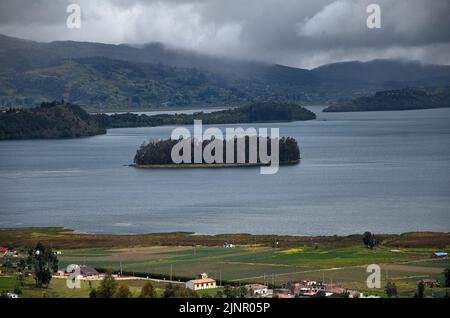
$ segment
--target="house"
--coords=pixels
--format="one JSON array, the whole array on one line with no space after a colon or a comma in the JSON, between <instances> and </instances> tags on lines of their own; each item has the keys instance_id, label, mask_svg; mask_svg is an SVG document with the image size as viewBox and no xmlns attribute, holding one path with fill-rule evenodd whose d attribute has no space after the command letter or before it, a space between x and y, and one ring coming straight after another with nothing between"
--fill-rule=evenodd
<instances>
[{"instance_id":1,"label":"house","mask_svg":"<svg viewBox=\"0 0 450 318\"><path fill-rule=\"evenodd\" d=\"M80 266L80 274L85 278L99 278L100 274L99 273L95 268L87 266Z\"/></svg>"},{"instance_id":2,"label":"house","mask_svg":"<svg viewBox=\"0 0 450 318\"><path fill-rule=\"evenodd\" d=\"M201 273L201 278L188 281L186 284L186 288L193 290L213 289L216 288L216 282L214 279L207 277L209 276L205 273Z\"/></svg>"},{"instance_id":3,"label":"house","mask_svg":"<svg viewBox=\"0 0 450 318\"><path fill-rule=\"evenodd\" d=\"M427 287L440 287L440 282L434 279L423 279L419 282L421 282Z\"/></svg>"},{"instance_id":4,"label":"house","mask_svg":"<svg viewBox=\"0 0 450 318\"><path fill-rule=\"evenodd\" d=\"M65 277L66 275L66 271L64 270L58 270L55 276L58 277Z\"/></svg>"},{"instance_id":5,"label":"house","mask_svg":"<svg viewBox=\"0 0 450 318\"><path fill-rule=\"evenodd\" d=\"M223 246L225 248L234 248L234 245L230 243L226 242L225 242Z\"/></svg>"},{"instance_id":6,"label":"house","mask_svg":"<svg viewBox=\"0 0 450 318\"><path fill-rule=\"evenodd\" d=\"M8 248L2 247L0 247L0 256L5 256L8 252Z\"/></svg>"},{"instance_id":7,"label":"house","mask_svg":"<svg viewBox=\"0 0 450 318\"><path fill-rule=\"evenodd\" d=\"M98 279L100 278L100 274L95 268L87 266L82 266L74 265L77 267L73 267L72 273L78 272L79 269L79 278L94 279ZM59 270L55 276L63 277L71 274L71 272L70 272Z\"/></svg>"},{"instance_id":8,"label":"house","mask_svg":"<svg viewBox=\"0 0 450 318\"><path fill-rule=\"evenodd\" d=\"M303 280L301 281L293 281L289 282L287 287L296 295L300 295L311 296L315 295L319 292L321 291L325 292L327 285L322 282L316 281Z\"/></svg>"},{"instance_id":9,"label":"house","mask_svg":"<svg viewBox=\"0 0 450 318\"><path fill-rule=\"evenodd\" d=\"M268 286L260 284L249 284L245 287L254 295L261 295L259 296L266 295L268 292Z\"/></svg>"},{"instance_id":10,"label":"house","mask_svg":"<svg viewBox=\"0 0 450 318\"><path fill-rule=\"evenodd\" d=\"M448 256L449 255L445 252L434 252L433 255L434 258L443 258Z\"/></svg>"}]
</instances>

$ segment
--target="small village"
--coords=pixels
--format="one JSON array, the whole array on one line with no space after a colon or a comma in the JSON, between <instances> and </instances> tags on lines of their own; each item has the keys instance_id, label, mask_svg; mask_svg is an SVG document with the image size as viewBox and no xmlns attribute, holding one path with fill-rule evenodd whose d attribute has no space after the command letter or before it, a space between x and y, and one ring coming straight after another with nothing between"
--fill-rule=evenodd
<instances>
[{"instance_id":1,"label":"small village","mask_svg":"<svg viewBox=\"0 0 450 318\"><path fill-rule=\"evenodd\" d=\"M178 288L184 288L195 293L216 292L216 294L202 294L214 297L265 298L279 298L283 299L294 298L380 298L384 296L384 292L367 293L347 288L342 284L335 284L321 280L308 279L296 280L288 280L284 283L275 285L271 284L252 283L242 284L221 284L222 280L218 281L217 277L211 276L206 272L199 274L197 278L186 281L174 280L167 278L160 278L126 275L120 270L110 273L113 280L125 286L130 282L147 282L166 285L174 285ZM87 282L90 289L96 283L102 282L108 274L102 269L98 269L92 266L84 265L71 265L69 273L66 269L59 269L52 274L52 279L62 281L76 281ZM31 272L20 269L26 256L14 249L0 247L0 276L8 274L18 275L32 276ZM441 287L441 283L438 279L424 278L417 281L417 285L432 289ZM20 291L2 290L0 284L1 297L12 298L21 298ZM445 252L434 252L430 258L445 260L449 255ZM226 242L222 245L224 249L232 249L236 245ZM63 255L63 251L52 251L54 255L59 256Z\"/></svg>"}]
</instances>

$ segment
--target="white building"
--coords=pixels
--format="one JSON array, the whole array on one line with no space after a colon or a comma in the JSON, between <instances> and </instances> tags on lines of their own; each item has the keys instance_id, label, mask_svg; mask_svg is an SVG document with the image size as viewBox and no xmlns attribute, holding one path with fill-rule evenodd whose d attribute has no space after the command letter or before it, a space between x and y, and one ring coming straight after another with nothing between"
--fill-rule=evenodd
<instances>
[{"instance_id":1,"label":"white building","mask_svg":"<svg viewBox=\"0 0 450 318\"><path fill-rule=\"evenodd\" d=\"M186 284L186 288L193 290L213 289L217 287L216 285L216 281L212 278L208 278L208 274L204 273L202 275L201 273L201 278L188 281Z\"/></svg>"},{"instance_id":2,"label":"white building","mask_svg":"<svg viewBox=\"0 0 450 318\"><path fill-rule=\"evenodd\" d=\"M253 295L256 295L263 296L267 294L268 294L268 286L260 284L250 284L245 287L250 291L251 291Z\"/></svg>"}]
</instances>

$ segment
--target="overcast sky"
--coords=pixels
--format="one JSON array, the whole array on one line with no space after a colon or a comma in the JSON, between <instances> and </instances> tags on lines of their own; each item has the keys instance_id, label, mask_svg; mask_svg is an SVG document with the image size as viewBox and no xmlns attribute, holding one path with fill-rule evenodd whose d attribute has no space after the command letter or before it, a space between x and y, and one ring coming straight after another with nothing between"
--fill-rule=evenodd
<instances>
[{"instance_id":1,"label":"overcast sky","mask_svg":"<svg viewBox=\"0 0 450 318\"><path fill-rule=\"evenodd\" d=\"M231 0L17 0L0 0L0 33L38 41L71 40L110 43L135 43L160 42L173 46L191 49L203 53L241 58L259 59L294 66L309 68L332 62L352 60L369 60L377 58L403 58L423 61L427 63L450 64L450 0ZM78 3L82 10L82 29L68 29L66 25L67 16L66 9L70 3ZM381 8L382 29L367 29L366 22L368 15L366 9L369 3L378 3Z\"/></svg>"}]
</instances>

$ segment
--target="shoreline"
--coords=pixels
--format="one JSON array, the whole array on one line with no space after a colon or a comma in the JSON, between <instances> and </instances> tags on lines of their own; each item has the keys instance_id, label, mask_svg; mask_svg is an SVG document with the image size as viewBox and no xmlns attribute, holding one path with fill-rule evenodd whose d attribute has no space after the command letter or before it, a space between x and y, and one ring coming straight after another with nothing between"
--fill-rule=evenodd
<instances>
[{"instance_id":1,"label":"shoreline","mask_svg":"<svg viewBox=\"0 0 450 318\"><path fill-rule=\"evenodd\" d=\"M218 110L216 111L238 108L240 105L223 105L225 106L215 105L217 106L205 107L188 107L190 106L184 107L154 107L146 108L148 107L138 108L131 108L133 107L127 108L128 107L122 108L107 108L95 110L94 109L84 108L89 114L105 114L128 113L137 113L156 112L160 112L162 113L176 111L199 111L199 112L207 110Z\"/></svg>"},{"instance_id":2,"label":"shoreline","mask_svg":"<svg viewBox=\"0 0 450 318\"><path fill-rule=\"evenodd\" d=\"M270 164L256 163L246 163L242 164L230 163L225 163L221 164L215 163L213 164L157 164L147 165L131 164L127 166L132 167L138 169L211 169L234 168L248 168L259 167L270 166ZM280 166L295 165L300 164L301 159L293 161L279 163Z\"/></svg>"},{"instance_id":3,"label":"shoreline","mask_svg":"<svg viewBox=\"0 0 450 318\"><path fill-rule=\"evenodd\" d=\"M145 246L222 246L226 241L238 245L252 245L273 246L278 241L277 247L310 246L333 247L338 248L351 246L361 243L363 233L348 235L314 235L306 236L267 234L234 233L220 234L198 234L191 232L186 232L130 234L84 233L61 227L29 227L25 228L0 228L0 246L9 246L7 245L26 247L34 246L38 241L51 244L56 248L65 248L69 249L82 248L119 248ZM373 233L383 245L395 247L434 248L438 250L450 247L450 232L427 232L410 232L399 234L385 234Z\"/></svg>"}]
</instances>

